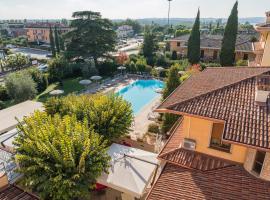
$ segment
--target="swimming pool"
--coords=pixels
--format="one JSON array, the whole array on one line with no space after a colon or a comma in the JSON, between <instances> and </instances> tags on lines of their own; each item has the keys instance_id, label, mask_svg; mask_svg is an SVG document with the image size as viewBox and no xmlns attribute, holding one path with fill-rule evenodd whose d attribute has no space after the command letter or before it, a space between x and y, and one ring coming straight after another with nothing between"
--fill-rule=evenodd
<instances>
[{"instance_id":1,"label":"swimming pool","mask_svg":"<svg viewBox=\"0 0 270 200\"><path fill-rule=\"evenodd\" d=\"M162 95L158 93L157 94L156 90L162 88L164 88L164 84L162 81L156 80L138 80L136 81L121 89L121 90L116 93L124 97L124 99L128 101L132 104L132 108L135 115L146 105L152 101L157 97Z\"/></svg>"}]
</instances>

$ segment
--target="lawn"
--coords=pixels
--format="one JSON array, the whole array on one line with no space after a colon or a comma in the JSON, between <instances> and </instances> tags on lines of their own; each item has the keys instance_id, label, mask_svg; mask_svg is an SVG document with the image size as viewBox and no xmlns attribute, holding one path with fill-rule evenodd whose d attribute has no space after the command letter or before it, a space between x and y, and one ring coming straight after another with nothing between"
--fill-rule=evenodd
<instances>
[{"instance_id":1,"label":"lawn","mask_svg":"<svg viewBox=\"0 0 270 200\"><path fill-rule=\"evenodd\" d=\"M58 82L56 83L50 84L47 89L36 97L35 100L42 102L44 102L50 97L52 97L53 96L49 94L50 92L57 89L64 90L64 94L60 96L65 96L71 93L79 92L80 91L84 89L84 85L83 87L79 82L81 78L79 77L76 78L72 78L63 80L63 86L61 87Z\"/></svg>"}]
</instances>

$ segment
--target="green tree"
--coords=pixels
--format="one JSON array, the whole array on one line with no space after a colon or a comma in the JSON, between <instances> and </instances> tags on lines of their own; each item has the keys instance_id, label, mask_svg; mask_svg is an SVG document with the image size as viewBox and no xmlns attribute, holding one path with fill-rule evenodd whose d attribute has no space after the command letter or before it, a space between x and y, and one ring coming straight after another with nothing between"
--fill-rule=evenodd
<instances>
[{"instance_id":1,"label":"green tree","mask_svg":"<svg viewBox=\"0 0 270 200\"><path fill-rule=\"evenodd\" d=\"M62 200L66 200L75 199L89 195L89 189L93 189L97 179L102 173L108 169L110 159L107 153L106 143L88 124L86 119L81 122L77 121L76 116L65 116L62 118L58 115L50 116L43 112L36 112L31 117L25 118L18 128L22 134L18 135L15 140L16 150L17 153L15 158L19 165L18 172L23 174L23 185L38 192L43 199Z\"/></svg>"},{"instance_id":2,"label":"green tree","mask_svg":"<svg viewBox=\"0 0 270 200\"><path fill-rule=\"evenodd\" d=\"M12 54L8 56L7 57L5 61L4 60L5 65L4 63L5 68L6 68L10 70L19 70L26 66L28 63L29 65L29 60L25 55L18 53L20 54Z\"/></svg>"},{"instance_id":3,"label":"green tree","mask_svg":"<svg viewBox=\"0 0 270 200\"><path fill-rule=\"evenodd\" d=\"M147 64L146 59L144 57L140 57L136 62L136 68L138 72L145 72L145 71Z\"/></svg>"},{"instance_id":4,"label":"green tree","mask_svg":"<svg viewBox=\"0 0 270 200\"><path fill-rule=\"evenodd\" d=\"M168 74L168 78L166 79L166 83L165 88L163 94L163 99L166 99L180 84L181 83L179 77L178 72L179 70L177 65L173 65L169 70Z\"/></svg>"},{"instance_id":5,"label":"green tree","mask_svg":"<svg viewBox=\"0 0 270 200\"><path fill-rule=\"evenodd\" d=\"M50 26L50 31L49 35L50 41L50 45L53 58L54 57L56 56L55 43L54 36L53 35L53 31L51 27Z\"/></svg>"},{"instance_id":6,"label":"green tree","mask_svg":"<svg viewBox=\"0 0 270 200\"><path fill-rule=\"evenodd\" d=\"M25 73L29 74L37 85L37 90L39 93L44 91L48 86L48 82L47 75L46 75L38 70L36 67L31 67L27 69L26 68Z\"/></svg>"},{"instance_id":7,"label":"green tree","mask_svg":"<svg viewBox=\"0 0 270 200\"><path fill-rule=\"evenodd\" d=\"M107 57L109 52L111 52L115 50L116 37L116 33L113 29L113 25L111 21L107 19L101 17L100 13L96 12L86 11L80 12L74 12L72 17L75 19L71 21L71 25L72 31L68 32L65 36L66 52L66 56L69 58L77 57L81 56L85 58L93 57L96 67L98 58Z\"/></svg>"},{"instance_id":8,"label":"green tree","mask_svg":"<svg viewBox=\"0 0 270 200\"><path fill-rule=\"evenodd\" d=\"M191 32L188 42L188 51L187 55L188 59L191 64L195 64L199 63L200 59L200 10L198 10L197 16Z\"/></svg>"},{"instance_id":9,"label":"green tree","mask_svg":"<svg viewBox=\"0 0 270 200\"><path fill-rule=\"evenodd\" d=\"M155 53L158 49L158 46L155 34L149 30L146 30L144 34L144 41L143 43L142 52L144 56L147 60L147 62L149 65L153 65L154 64L153 61L155 54Z\"/></svg>"},{"instance_id":10,"label":"green tree","mask_svg":"<svg viewBox=\"0 0 270 200\"><path fill-rule=\"evenodd\" d=\"M36 86L36 84L30 75L24 72L15 72L17 73L12 73L8 75L5 79L5 83L7 90L8 95L17 102L21 102L26 100L34 98L37 93Z\"/></svg>"},{"instance_id":11,"label":"green tree","mask_svg":"<svg viewBox=\"0 0 270 200\"><path fill-rule=\"evenodd\" d=\"M166 85L163 94L163 98L165 99L179 86L181 82L179 78L178 72L179 70L179 66L175 64L170 69L168 73L168 77L166 81ZM178 115L170 114L164 114L162 117L162 123L161 128L163 133L167 133L179 117Z\"/></svg>"},{"instance_id":12,"label":"green tree","mask_svg":"<svg viewBox=\"0 0 270 200\"><path fill-rule=\"evenodd\" d=\"M57 99L58 98L52 98L46 102L45 107L47 112L52 115L59 113L61 116L75 114L79 120L87 119L90 124L94 129L96 133L103 135L105 139L111 140L116 139L127 134L131 125L132 119L132 111L130 103L126 102L122 97L115 95L83 95L77 96L73 95L69 95L69 96Z\"/></svg>"},{"instance_id":13,"label":"green tree","mask_svg":"<svg viewBox=\"0 0 270 200\"><path fill-rule=\"evenodd\" d=\"M66 59L62 56L56 56L54 59L50 60L48 66L49 80L52 81L59 81L61 82L65 74L66 70L68 67L68 63Z\"/></svg>"},{"instance_id":14,"label":"green tree","mask_svg":"<svg viewBox=\"0 0 270 200\"><path fill-rule=\"evenodd\" d=\"M59 34L56 26L55 25L54 29L55 43L56 51L59 55L60 51L60 43Z\"/></svg>"},{"instance_id":15,"label":"green tree","mask_svg":"<svg viewBox=\"0 0 270 200\"><path fill-rule=\"evenodd\" d=\"M222 42L222 46L220 54L220 62L222 66L233 66L235 59L235 48L237 36L238 28L238 1L236 1L236 2L234 5L230 15L227 22L225 29L224 36Z\"/></svg>"}]
</instances>

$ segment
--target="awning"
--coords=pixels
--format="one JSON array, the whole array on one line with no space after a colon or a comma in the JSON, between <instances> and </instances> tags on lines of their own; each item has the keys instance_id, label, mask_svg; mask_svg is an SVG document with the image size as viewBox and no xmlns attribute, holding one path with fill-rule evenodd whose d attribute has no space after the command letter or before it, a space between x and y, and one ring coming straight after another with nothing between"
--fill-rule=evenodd
<instances>
[{"instance_id":1,"label":"awning","mask_svg":"<svg viewBox=\"0 0 270 200\"><path fill-rule=\"evenodd\" d=\"M109 149L108 153L111 157L111 166L108 171L110 173L106 174L105 173L97 179L97 182L124 193L128 194L137 198L140 198L143 194L146 188L149 184L152 178L158 167L159 162L157 158L157 154L156 154L138 149L125 146L117 144L112 144Z\"/></svg>"}]
</instances>

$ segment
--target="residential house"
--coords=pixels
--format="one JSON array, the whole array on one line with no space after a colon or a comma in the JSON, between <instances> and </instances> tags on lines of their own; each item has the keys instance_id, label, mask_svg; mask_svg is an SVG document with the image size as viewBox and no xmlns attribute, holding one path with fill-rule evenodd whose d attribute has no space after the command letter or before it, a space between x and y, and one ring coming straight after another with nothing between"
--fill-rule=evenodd
<instances>
[{"instance_id":1,"label":"residential house","mask_svg":"<svg viewBox=\"0 0 270 200\"><path fill-rule=\"evenodd\" d=\"M218 61L219 59L222 43L223 36L221 35L210 35L202 34L200 40L201 56L201 60L210 61ZM237 37L236 45L235 48L236 48L235 55L235 60L254 60L255 56L251 39L252 36L247 34L246 35L240 34ZM170 46L170 50L171 52L175 51L181 57L186 57L187 55L188 43L189 35L185 35L178 37L168 40Z\"/></svg>"},{"instance_id":2,"label":"residential house","mask_svg":"<svg viewBox=\"0 0 270 200\"><path fill-rule=\"evenodd\" d=\"M255 62L251 64L253 65L260 66L269 66L270 64L270 23L270 11L268 12L266 12L266 21L265 23L256 25L255 29L260 33L260 38L258 42L254 43L254 52L256 55Z\"/></svg>"},{"instance_id":3,"label":"residential house","mask_svg":"<svg viewBox=\"0 0 270 200\"><path fill-rule=\"evenodd\" d=\"M54 31L54 27L56 27L60 34L66 33L66 32L70 31L70 27L66 25L59 23L47 23L49 22L43 23L37 23L39 22L35 23L27 24L25 29L27 30L27 35L29 43L30 42L44 43L49 44L50 42L50 28L51 26Z\"/></svg>"},{"instance_id":4,"label":"residential house","mask_svg":"<svg viewBox=\"0 0 270 200\"><path fill-rule=\"evenodd\" d=\"M123 25L123 26L118 27L116 31L118 39L119 38L125 38L132 37L134 35L134 31L132 26L127 25Z\"/></svg>"},{"instance_id":5,"label":"residential house","mask_svg":"<svg viewBox=\"0 0 270 200\"><path fill-rule=\"evenodd\" d=\"M175 90L156 110L161 113L169 113L179 115L179 119L171 131L171 136L157 158L166 163L161 174L149 193L147 199L152 200L163 199L161 200L182 199L190 200L197 199L210 199L215 200L219 199L242 200L270 200L270 97L270 67L222 67L218 68L208 68L202 72L194 74Z\"/></svg>"}]
</instances>

